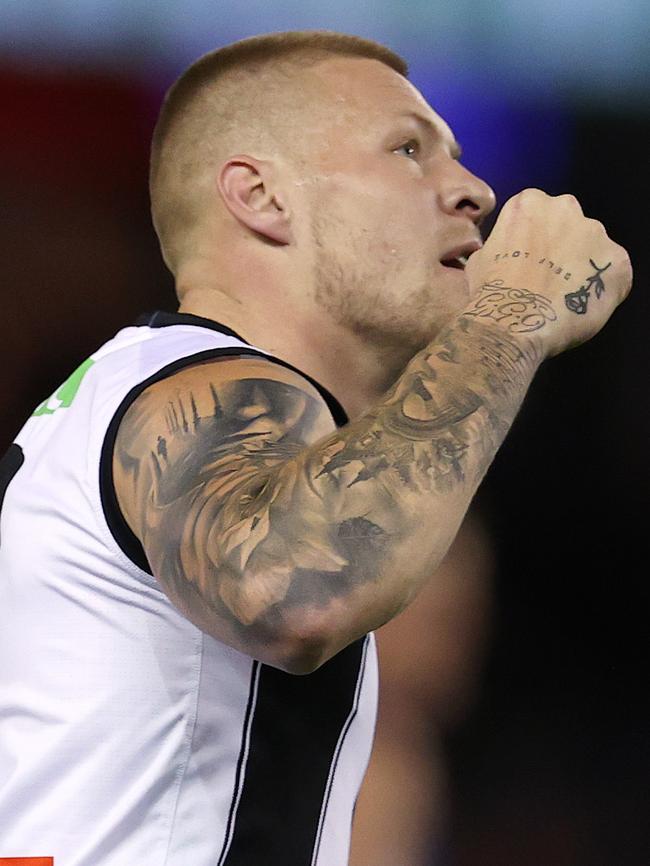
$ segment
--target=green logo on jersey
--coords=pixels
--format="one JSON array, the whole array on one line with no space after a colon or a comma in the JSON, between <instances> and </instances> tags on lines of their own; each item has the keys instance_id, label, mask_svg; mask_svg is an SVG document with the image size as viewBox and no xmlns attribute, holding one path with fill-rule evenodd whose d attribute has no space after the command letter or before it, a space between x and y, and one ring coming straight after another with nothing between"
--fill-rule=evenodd
<instances>
[{"instance_id":1,"label":"green logo on jersey","mask_svg":"<svg viewBox=\"0 0 650 866\"><path fill-rule=\"evenodd\" d=\"M38 406L36 410L33 412L33 416L37 416L49 414L53 414L57 409L69 407L75 397L84 377L94 362L93 358L89 358L80 365L58 389L54 394Z\"/></svg>"}]
</instances>

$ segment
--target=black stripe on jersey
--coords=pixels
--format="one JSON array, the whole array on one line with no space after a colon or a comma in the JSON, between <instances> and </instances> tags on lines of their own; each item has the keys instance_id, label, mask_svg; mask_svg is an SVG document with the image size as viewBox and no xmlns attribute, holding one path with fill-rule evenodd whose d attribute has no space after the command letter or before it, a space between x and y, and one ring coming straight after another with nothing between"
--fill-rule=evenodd
<instances>
[{"instance_id":1,"label":"black stripe on jersey","mask_svg":"<svg viewBox=\"0 0 650 866\"><path fill-rule=\"evenodd\" d=\"M232 837L234 819L241 795L243 778L242 771L249 754L252 713L257 698L257 694L261 664L259 661L253 661L249 694L244 720L241 745L236 770L233 795L229 812L222 851L217 866L222 866L224 858L228 851Z\"/></svg>"},{"instance_id":2,"label":"black stripe on jersey","mask_svg":"<svg viewBox=\"0 0 650 866\"><path fill-rule=\"evenodd\" d=\"M356 687L353 706L339 737L329 775L326 793L323 803L320 816L316 842L312 858L312 866L316 863L318 856L332 788L339 760L344 743L358 710L365 669L365 664L369 639L367 635L364 644L362 661Z\"/></svg>"},{"instance_id":3,"label":"black stripe on jersey","mask_svg":"<svg viewBox=\"0 0 650 866\"><path fill-rule=\"evenodd\" d=\"M250 346L247 340L229 327L208 318L188 313L171 313L164 311L157 311L144 314L135 321L135 326L146 326L156 329L176 325L191 325L204 328L232 336ZM239 354L243 352L247 354L261 355L271 361L294 371L311 383L319 392L325 401L337 425L341 426L347 423L349 419L345 411L337 399L328 390L312 377L290 363L251 347L250 351L236 348L226 350L232 354Z\"/></svg>"},{"instance_id":4,"label":"black stripe on jersey","mask_svg":"<svg viewBox=\"0 0 650 866\"><path fill-rule=\"evenodd\" d=\"M348 646L313 673L306 676L294 676L265 665L261 665L242 791L234 793L239 799L233 830L229 830L230 845L222 853L218 866L310 866L316 856L335 770L344 741L357 711L364 669L367 641L367 636Z\"/></svg>"},{"instance_id":5,"label":"black stripe on jersey","mask_svg":"<svg viewBox=\"0 0 650 866\"><path fill-rule=\"evenodd\" d=\"M177 312L173 313L158 310L148 313L143 314L134 322L135 326L140 326L145 325L155 329L177 324L186 325L193 325L202 327L217 331L234 337L245 343L250 342L230 328L213 320L193 314Z\"/></svg>"},{"instance_id":6,"label":"black stripe on jersey","mask_svg":"<svg viewBox=\"0 0 650 866\"><path fill-rule=\"evenodd\" d=\"M22 447L16 443L12 443L9 447L0 461L0 515L1 513L5 495L9 484L22 466L25 459Z\"/></svg>"},{"instance_id":7,"label":"black stripe on jersey","mask_svg":"<svg viewBox=\"0 0 650 866\"><path fill-rule=\"evenodd\" d=\"M222 357L245 357L250 356L261 357L292 370L302 376L316 388L324 399L337 426L347 423L348 418L343 408L333 395L315 380L292 365L255 349L244 346L209 349L177 359L131 389L120 404L109 425L104 440L100 457L99 478L100 495L105 519L113 537L124 554L137 566L148 574L153 574L140 541L132 531L121 511L115 491L113 472L113 454L119 426L127 410L147 387L191 365ZM181 324L175 321L168 324ZM199 317L187 316L193 319Z\"/></svg>"}]
</instances>

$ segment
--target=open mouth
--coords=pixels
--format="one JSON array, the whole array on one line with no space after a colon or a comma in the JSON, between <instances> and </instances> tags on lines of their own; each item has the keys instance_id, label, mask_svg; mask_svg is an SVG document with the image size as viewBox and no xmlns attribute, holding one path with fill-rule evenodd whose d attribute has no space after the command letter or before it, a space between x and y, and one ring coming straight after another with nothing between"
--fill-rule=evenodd
<instances>
[{"instance_id":1,"label":"open mouth","mask_svg":"<svg viewBox=\"0 0 650 866\"><path fill-rule=\"evenodd\" d=\"M441 260L442 265L446 267L455 269L464 270L468 259L469 258L464 256L460 256L452 259L445 259Z\"/></svg>"},{"instance_id":2,"label":"open mouth","mask_svg":"<svg viewBox=\"0 0 650 866\"><path fill-rule=\"evenodd\" d=\"M464 270L468 260L471 255L482 247L482 242L479 238L457 246L449 251L440 259L441 263L444 267L460 270Z\"/></svg>"}]
</instances>

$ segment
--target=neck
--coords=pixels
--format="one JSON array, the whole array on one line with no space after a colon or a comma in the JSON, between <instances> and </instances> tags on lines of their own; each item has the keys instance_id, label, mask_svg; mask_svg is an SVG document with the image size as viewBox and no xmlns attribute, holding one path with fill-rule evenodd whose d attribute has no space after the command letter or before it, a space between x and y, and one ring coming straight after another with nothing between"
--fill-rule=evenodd
<instances>
[{"instance_id":1,"label":"neck","mask_svg":"<svg viewBox=\"0 0 650 866\"><path fill-rule=\"evenodd\" d=\"M231 328L254 346L291 364L316 380L336 397L351 419L363 414L393 383L413 353L400 346L390 352L383 345L376 345L336 323L319 307L293 303L291 294L287 293L284 305L270 294L266 298L246 301L216 287L193 285L182 290L179 312L190 313L214 320Z\"/></svg>"}]
</instances>

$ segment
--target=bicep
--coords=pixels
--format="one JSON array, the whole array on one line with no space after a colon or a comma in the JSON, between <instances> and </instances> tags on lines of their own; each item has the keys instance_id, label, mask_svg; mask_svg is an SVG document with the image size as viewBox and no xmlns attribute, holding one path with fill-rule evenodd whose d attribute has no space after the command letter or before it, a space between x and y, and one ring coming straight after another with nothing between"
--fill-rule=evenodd
<instances>
[{"instance_id":1,"label":"bicep","mask_svg":"<svg viewBox=\"0 0 650 866\"><path fill-rule=\"evenodd\" d=\"M113 472L117 498L127 522L142 544L154 574L173 603L201 629L238 648L247 650L246 629L259 611L268 607L274 584L284 576L268 572L268 582L249 586L243 578L246 562L268 529L266 511L275 489L273 479L281 470L286 484L301 450L332 432L335 426L326 405L314 387L296 373L265 359L231 358L193 366L149 387L134 402L120 424L113 457Z\"/></svg>"}]
</instances>

